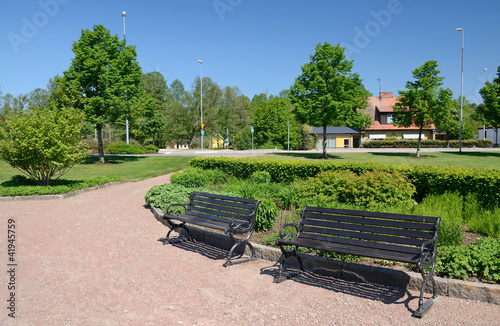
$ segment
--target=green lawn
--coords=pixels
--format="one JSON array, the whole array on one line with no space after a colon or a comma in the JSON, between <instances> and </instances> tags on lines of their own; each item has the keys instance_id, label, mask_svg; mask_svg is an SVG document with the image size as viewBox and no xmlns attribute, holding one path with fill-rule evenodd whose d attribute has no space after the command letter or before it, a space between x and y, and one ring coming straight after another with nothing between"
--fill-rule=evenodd
<instances>
[{"instance_id":1,"label":"green lawn","mask_svg":"<svg viewBox=\"0 0 500 326\"><path fill-rule=\"evenodd\" d=\"M375 162L385 164L408 164L415 165L438 166L469 167L474 168L493 168L500 169L500 152L443 152L421 153L421 158L416 158L414 153L385 153L376 152L372 153L342 153L328 154L328 158L348 161ZM322 154L318 153L310 154L285 153L277 155L275 154L269 155L265 155L266 158L281 159L317 159Z\"/></svg>"},{"instance_id":2,"label":"green lawn","mask_svg":"<svg viewBox=\"0 0 500 326\"><path fill-rule=\"evenodd\" d=\"M77 165L61 178L72 180L85 178L104 177L108 175L115 175L124 181L137 181L146 179L173 172L187 168L189 160L193 157L183 156L106 156L106 164L97 163L98 157L92 157ZM14 175L22 173L16 169L12 168L9 164L0 159L0 182L7 181Z\"/></svg>"}]
</instances>

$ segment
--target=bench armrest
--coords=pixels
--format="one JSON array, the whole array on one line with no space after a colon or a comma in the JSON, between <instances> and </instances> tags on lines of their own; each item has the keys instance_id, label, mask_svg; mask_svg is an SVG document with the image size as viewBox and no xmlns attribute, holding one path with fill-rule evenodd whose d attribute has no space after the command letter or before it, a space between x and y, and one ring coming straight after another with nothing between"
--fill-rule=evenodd
<instances>
[{"instance_id":1,"label":"bench armrest","mask_svg":"<svg viewBox=\"0 0 500 326\"><path fill-rule=\"evenodd\" d=\"M224 232L226 234L239 234L246 233L253 230L253 227L255 223L256 213L255 211L245 216L234 217L230 220L226 229ZM247 222L242 222L241 220L246 218Z\"/></svg>"},{"instance_id":2,"label":"bench armrest","mask_svg":"<svg viewBox=\"0 0 500 326\"><path fill-rule=\"evenodd\" d=\"M434 266L436 259L436 252L437 238L436 236L433 238L428 240L422 244L420 251L420 260L418 264L419 267L430 267Z\"/></svg>"},{"instance_id":3,"label":"bench armrest","mask_svg":"<svg viewBox=\"0 0 500 326\"><path fill-rule=\"evenodd\" d=\"M281 227L279 233L279 239L282 240L292 240L296 238L298 233L299 225L298 223L288 223L290 224L286 224ZM295 229L295 233L293 233L293 229L287 231L288 228L293 228Z\"/></svg>"},{"instance_id":4,"label":"bench armrest","mask_svg":"<svg viewBox=\"0 0 500 326\"><path fill-rule=\"evenodd\" d=\"M172 204L167 207L166 212L164 216L164 218L166 218L165 215L175 216L179 216L187 209L187 205L189 204ZM183 210L179 209L183 206Z\"/></svg>"}]
</instances>

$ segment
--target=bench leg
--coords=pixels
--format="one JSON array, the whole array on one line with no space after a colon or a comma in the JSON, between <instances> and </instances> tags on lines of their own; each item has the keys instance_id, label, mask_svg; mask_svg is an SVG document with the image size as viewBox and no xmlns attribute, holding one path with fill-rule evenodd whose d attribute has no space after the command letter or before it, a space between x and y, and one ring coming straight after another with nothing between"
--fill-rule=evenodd
<instances>
[{"instance_id":1,"label":"bench leg","mask_svg":"<svg viewBox=\"0 0 500 326\"><path fill-rule=\"evenodd\" d=\"M193 241L194 241L192 236L189 230L185 227L185 223L181 223L181 224L174 225L168 232L165 238L158 239L160 240L158 241L162 241L164 245L174 242ZM176 239L170 239L170 235L172 231L175 231L179 233L179 237ZM184 232L186 234L181 234Z\"/></svg>"},{"instance_id":2,"label":"bench leg","mask_svg":"<svg viewBox=\"0 0 500 326\"><path fill-rule=\"evenodd\" d=\"M227 267L233 265L238 264L249 261L253 261L257 259L256 253L254 248L252 244L248 241L249 236L245 239L241 240L236 240L232 234L230 234L230 237L234 244L230 250L228 254L228 256L227 260L223 265L223 267ZM252 257L239 259L235 261L232 260L232 256L236 248L241 245L246 246L248 246L251 252L251 256Z\"/></svg>"},{"instance_id":3,"label":"bench leg","mask_svg":"<svg viewBox=\"0 0 500 326\"><path fill-rule=\"evenodd\" d=\"M433 276L434 270L435 265L432 265L430 272L426 275L423 267L419 265L420 272L424 280L422 286L420 293L418 309L413 313L413 316L420 318L424 316L433 306L437 300L438 295L437 292L437 285ZM433 290L433 296L425 302L423 301L423 297L425 289L429 280L432 282Z\"/></svg>"},{"instance_id":4,"label":"bench leg","mask_svg":"<svg viewBox=\"0 0 500 326\"><path fill-rule=\"evenodd\" d=\"M282 256L280 260L280 263L279 272L278 276L274 278L273 282L276 283L280 283L288 279L290 279L301 274L304 270L302 261L300 256L298 255L297 248L293 248L292 250L287 250L282 247L281 249L282 251ZM286 270L286 262L289 257L296 257L299 263L300 270L294 273L290 274L286 276L283 276L283 274Z\"/></svg>"}]
</instances>

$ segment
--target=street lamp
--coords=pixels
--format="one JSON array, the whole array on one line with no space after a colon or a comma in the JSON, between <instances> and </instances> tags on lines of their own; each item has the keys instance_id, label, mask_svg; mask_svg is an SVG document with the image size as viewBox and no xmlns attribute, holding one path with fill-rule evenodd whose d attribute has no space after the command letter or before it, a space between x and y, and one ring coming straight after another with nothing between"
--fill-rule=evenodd
<instances>
[{"instance_id":1,"label":"street lamp","mask_svg":"<svg viewBox=\"0 0 500 326\"><path fill-rule=\"evenodd\" d=\"M127 115L125 116L126 120L126 143L129 144L129 126L128 119ZM124 11L122 11L123 23L123 27L124 41L126 41L125 28L125 22L126 12Z\"/></svg>"},{"instance_id":2,"label":"street lamp","mask_svg":"<svg viewBox=\"0 0 500 326\"><path fill-rule=\"evenodd\" d=\"M201 118L201 124L203 127L203 96L202 89L203 85L202 78L202 60L198 60L198 61L200 64L200 100ZM201 135L201 149L203 149L203 143L204 129L202 126Z\"/></svg>"},{"instance_id":3,"label":"street lamp","mask_svg":"<svg viewBox=\"0 0 500 326\"><path fill-rule=\"evenodd\" d=\"M462 32L462 49L461 70L461 92L460 113L460 133L459 148L459 152L462 152L462 139L463 119L463 68L464 48L464 29L462 28L456 28L457 33L458 32Z\"/></svg>"},{"instance_id":4,"label":"street lamp","mask_svg":"<svg viewBox=\"0 0 500 326\"><path fill-rule=\"evenodd\" d=\"M483 88L485 85L485 73L487 70L487 68L484 68L483 71ZM483 123L483 139L487 139L486 138L485 123L484 125ZM483 103L484 105L484 100Z\"/></svg>"}]
</instances>

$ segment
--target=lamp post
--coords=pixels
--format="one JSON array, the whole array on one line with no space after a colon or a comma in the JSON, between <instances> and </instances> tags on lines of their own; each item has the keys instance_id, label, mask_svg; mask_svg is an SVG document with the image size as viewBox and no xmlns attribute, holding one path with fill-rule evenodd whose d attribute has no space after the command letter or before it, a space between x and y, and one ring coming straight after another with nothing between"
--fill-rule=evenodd
<instances>
[{"instance_id":1,"label":"lamp post","mask_svg":"<svg viewBox=\"0 0 500 326\"><path fill-rule=\"evenodd\" d=\"M458 32L462 32L462 45L461 74L461 88L460 109L460 130L459 151L461 154L462 150L462 139L463 119L463 68L464 48L464 29L462 28L456 28L457 33Z\"/></svg>"},{"instance_id":2,"label":"lamp post","mask_svg":"<svg viewBox=\"0 0 500 326\"><path fill-rule=\"evenodd\" d=\"M125 116L126 120L126 143L129 144L129 126L128 119L127 115ZM126 41L125 28L125 22L126 12L124 11L122 11L123 23L123 27L124 41Z\"/></svg>"},{"instance_id":3,"label":"lamp post","mask_svg":"<svg viewBox=\"0 0 500 326\"><path fill-rule=\"evenodd\" d=\"M198 61L200 64L200 100L201 118L201 124L203 127L203 96L202 89L203 85L202 78L202 60L198 60ZM204 130L202 127L201 134L201 149L203 149L203 142Z\"/></svg>"},{"instance_id":4,"label":"lamp post","mask_svg":"<svg viewBox=\"0 0 500 326\"><path fill-rule=\"evenodd\" d=\"M484 68L483 71L483 88L485 85L485 73L487 70L487 68ZM485 124L483 124L483 139L486 139L486 135ZM483 103L484 105L484 100Z\"/></svg>"}]
</instances>

